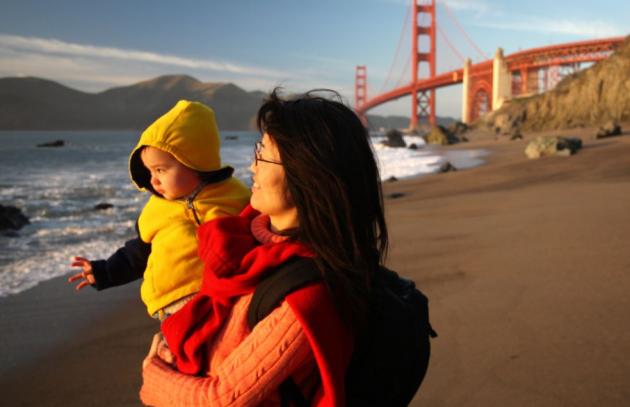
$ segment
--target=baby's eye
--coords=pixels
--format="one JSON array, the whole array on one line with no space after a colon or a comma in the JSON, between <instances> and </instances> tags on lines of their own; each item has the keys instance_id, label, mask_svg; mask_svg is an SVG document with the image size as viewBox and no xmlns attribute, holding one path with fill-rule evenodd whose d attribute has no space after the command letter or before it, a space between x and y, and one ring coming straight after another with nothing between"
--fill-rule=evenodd
<instances>
[{"instance_id":1,"label":"baby's eye","mask_svg":"<svg viewBox=\"0 0 630 407\"><path fill-rule=\"evenodd\" d=\"M156 170L155 168L155 172L158 174L161 174L165 172L165 169L161 168L157 168Z\"/></svg>"}]
</instances>

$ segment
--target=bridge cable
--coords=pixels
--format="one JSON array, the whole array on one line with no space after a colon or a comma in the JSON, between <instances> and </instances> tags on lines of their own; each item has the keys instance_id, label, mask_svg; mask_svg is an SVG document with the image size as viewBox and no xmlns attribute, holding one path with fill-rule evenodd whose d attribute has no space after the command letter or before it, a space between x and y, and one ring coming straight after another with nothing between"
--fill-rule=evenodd
<instances>
[{"instance_id":1,"label":"bridge cable","mask_svg":"<svg viewBox=\"0 0 630 407\"><path fill-rule=\"evenodd\" d=\"M405 77L408 77L409 73L409 69L411 62L411 53L409 53L408 56L407 60L404 66L406 68L404 68L400 77L396 84L395 88L401 87L404 82L403 81Z\"/></svg>"},{"instance_id":2,"label":"bridge cable","mask_svg":"<svg viewBox=\"0 0 630 407\"><path fill-rule=\"evenodd\" d=\"M466 32L460 24L457 19L452 12L445 1L440 1L447 13L450 18L455 24L459 30L463 33L464 36L467 40L475 49L480 56L485 59L490 59L474 42Z\"/></svg>"},{"instance_id":3,"label":"bridge cable","mask_svg":"<svg viewBox=\"0 0 630 407\"><path fill-rule=\"evenodd\" d=\"M405 33L412 7L412 3L410 3L407 10L404 20L403 27L401 31L398 43L396 49L395 55L390 66L389 71L384 82L383 83L378 93L383 93L386 86L391 78L392 73L398 57L402 42L403 42L403 36Z\"/></svg>"},{"instance_id":4,"label":"bridge cable","mask_svg":"<svg viewBox=\"0 0 630 407\"><path fill-rule=\"evenodd\" d=\"M412 52L417 52L417 50L409 52L407 59L404 65L404 68L396 84L396 88L400 87L404 82L405 78L408 78L409 74L409 70L411 63ZM427 13L422 13L418 22L417 22L419 26L423 26L423 24L429 17ZM411 0L414 1L416 0Z\"/></svg>"},{"instance_id":5,"label":"bridge cable","mask_svg":"<svg viewBox=\"0 0 630 407\"><path fill-rule=\"evenodd\" d=\"M439 25L438 28L438 32L442 37L453 52L460 60L463 65L465 63L465 59L462 55L454 46L447 37L440 27Z\"/></svg>"}]
</instances>

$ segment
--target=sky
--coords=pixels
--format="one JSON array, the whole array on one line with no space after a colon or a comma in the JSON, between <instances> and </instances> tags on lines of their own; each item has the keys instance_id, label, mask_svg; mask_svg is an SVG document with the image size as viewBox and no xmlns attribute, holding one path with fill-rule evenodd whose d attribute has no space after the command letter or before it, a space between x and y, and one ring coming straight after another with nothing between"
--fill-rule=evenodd
<instances>
[{"instance_id":1,"label":"sky","mask_svg":"<svg viewBox=\"0 0 630 407\"><path fill-rule=\"evenodd\" d=\"M152 0L101 1L79 0L1 0L0 27L0 77L34 76L50 79L81 91L98 92L115 86L124 86L167 74L187 74L203 82L231 82L247 90L268 91L280 85L288 92L299 92L314 88L328 88L338 90L350 105L354 103L354 77L356 65L367 65L368 97L410 81L409 57L411 53L409 0L182 0L174 1ZM508 54L524 49L560 43L630 34L630 0L569 1L529 0L437 0L437 35L438 73L463 67L462 57L477 62L491 57L499 46ZM458 118L461 114L461 85L437 91L437 115ZM409 97L377 107L370 113L410 115Z\"/></svg>"}]
</instances>

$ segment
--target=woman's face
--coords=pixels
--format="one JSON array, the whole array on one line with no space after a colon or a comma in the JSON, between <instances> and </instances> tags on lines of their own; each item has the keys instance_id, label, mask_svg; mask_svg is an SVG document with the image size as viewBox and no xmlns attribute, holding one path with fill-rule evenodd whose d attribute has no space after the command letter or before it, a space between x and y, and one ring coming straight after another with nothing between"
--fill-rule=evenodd
<instances>
[{"instance_id":1,"label":"woman's face","mask_svg":"<svg viewBox=\"0 0 630 407\"><path fill-rule=\"evenodd\" d=\"M253 174L252 179L253 183L252 187L251 206L255 209L270 216L272 230L280 231L298 227L297 209L293 203L289 194L286 181L285 170L281 162L280 155L276 144L266 132L260 141L250 168Z\"/></svg>"}]
</instances>

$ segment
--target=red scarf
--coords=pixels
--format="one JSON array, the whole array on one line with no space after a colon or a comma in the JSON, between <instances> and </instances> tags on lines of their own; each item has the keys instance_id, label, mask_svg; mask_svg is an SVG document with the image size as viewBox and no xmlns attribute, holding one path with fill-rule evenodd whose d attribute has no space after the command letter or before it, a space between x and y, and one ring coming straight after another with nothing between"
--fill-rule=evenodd
<instances>
[{"instance_id":1,"label":"red scarf","mask_svg":"<svg viewBox=\"0 0 630 407\"><path fill-rule=\"evenodd\" d=\"M290 240L260 244L252 235L250 223L259 213L247 206L239 216L217 218L200 226L198 230L199 254L205 265L201 291L181 309L163 322L161 329L172 352L176 358L177 367L180 372L194 375L199 374L208 366L208 343L218 334L237 299L241 296L253 292L258 282L266 275L293 257L312 257L313 253L302 243ZM323 283L307 286L288 295L286 299L302 326L312 348L322 381L322 386L314 401L315 406L340 406L345 404L345 393L344 389L345 373L352 351L352 337L340 319L333 301Z\"/></svg>"}]
</instances>

